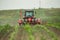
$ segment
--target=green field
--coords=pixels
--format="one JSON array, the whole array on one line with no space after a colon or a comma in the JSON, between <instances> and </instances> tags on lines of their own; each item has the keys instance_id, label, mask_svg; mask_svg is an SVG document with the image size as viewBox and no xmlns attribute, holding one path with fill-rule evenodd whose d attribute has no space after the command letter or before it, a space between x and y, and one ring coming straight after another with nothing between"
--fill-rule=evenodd
<instances>
[{"instance_id":1,"label":"green field","mask_svg":"<svg viewBox=\"0 0 60 40\"><path fill-rule=\"evenodd\" d=\"M60 40L60 8L56 8L56 9L53 8L49 9L45 9L41 8L39 9L34 9L36 12L35 16L36 18L40 18L42 20L43 24L44 25L34 25L32 28L32 26L28 24L24 25L21 26L23 27L19 26L18 27L18 22L17 22L20 17L20 10L19 9L15 10L0 10L0 40ZM23 14L24 14L25 9L21 9ZM5 34L6 36L4 36ZM47 23L44 23L45 22ZM12 29L12 30L11 31L11 29ZM6 35L6 34L7 34L8 35Z\"/></svg>"},{"instance_id":2,"label":"green field","mask_svg":"<svg viewBox=\"0 0 60 40\"><path fill-rule=\"evenodd\" d=\"M55 23L53 24L57 23L60 24L60 9L35 9L36 13L35 15L36 17L41 19L42 20L47 21L47 23ZM0 24L7 24L7 23L12 25L13 22L13 25L18 23L17 22L17 21L20 17L19 13L20 15L20 10L2 10L4 11L0 11ZM22 13L24 14L24 9L22 9Z\"/></svg>"}]
</instances>

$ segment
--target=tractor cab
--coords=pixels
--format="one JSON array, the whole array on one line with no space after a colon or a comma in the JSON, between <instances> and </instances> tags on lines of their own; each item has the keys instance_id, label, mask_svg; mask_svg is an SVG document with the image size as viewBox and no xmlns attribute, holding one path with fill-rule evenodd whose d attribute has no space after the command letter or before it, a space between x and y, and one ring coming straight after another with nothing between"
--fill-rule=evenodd
<instances>
[{"instance_id":1,"label":"tractor cab","mask_svg":"<svg viewBox=\"0 0 60 40\"><path fill-rule=\"evenodd\" d=\"M34 11L32 10L27 10L29 11L25 11L24 18L23 16L24 22L33 22L31 21L35 18L34 15Z\"/></svg>"},{"instance_id":2,"label":"tractor cab","mask_svg":"<svg viewBox=\"0 0 60 40\"><path fill-rule=\"evenodd\" d=\"M34 11L25 11L24 18L33 18L34 16Z\"/></svg>"}]
</instances>

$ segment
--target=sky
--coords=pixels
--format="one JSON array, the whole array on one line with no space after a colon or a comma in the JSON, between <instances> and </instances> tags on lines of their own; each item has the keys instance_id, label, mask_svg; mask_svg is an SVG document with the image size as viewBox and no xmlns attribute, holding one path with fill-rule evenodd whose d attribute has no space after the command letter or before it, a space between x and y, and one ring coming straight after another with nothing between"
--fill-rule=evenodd
<instances>
[{"instance_id":1,"label":"sky","mask_svg":"<svg viewBox=\"0 0 60 40\"><path fill-rule=\"evenodd\" d=\"M39 8L39 7L44 8L60 8L60 0L0 0L0 10L4 10L11 9L28 9Z\"/></svg>"}]
</instances>

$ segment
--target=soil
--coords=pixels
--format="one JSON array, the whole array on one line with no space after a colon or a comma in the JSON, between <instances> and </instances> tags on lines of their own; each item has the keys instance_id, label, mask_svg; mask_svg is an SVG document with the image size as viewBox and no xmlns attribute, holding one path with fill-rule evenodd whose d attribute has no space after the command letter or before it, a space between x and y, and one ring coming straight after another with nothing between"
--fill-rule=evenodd
<instances>
[{"instance_id":1,"label":"soil","mask_svg":"<svg viewBox=\"0 0 60 40\"><path fill-rule=\"evenodd\" d=\"M0 40L8 40L10 36L10 32L11 34L13 32L12 28L11 30L1 37Z\"/></svg>"},{"instance_id":2,"label":"soil","mask_svg":"<svg viewBox=\"0 0 60 40\"><path fill-rule=\"evenodd\" d=\"M29 40L29 35L28 34L23 28L19 28L19 29L16 35L15 36L14 40ZM37 32L38 30L32 34L34 36L35 40L40 40L41 38L40 37L42 34L44 38L45 36L46 40L52 40L49 36L45 31L41 29L41 31L39 32ZM48 27L48 29L56 34L58 38L58 40L60 40L60 30L53 27ZM5 33L4 38L3 36L0 40L8 40L9 38L9 36L11 32L10 32L6 34Z\"/></svg>"},{"instance_id":3,"label":"soil","mask_svg":"<svg viewBox=\"0 0 60 40\"><path fill-rule=\"evenodd\" d=\"M28 33L23 30L25 29L19 29L18 33L16 35L15 40L29 40L29 35L27 34ZM39 32L34 32L33 35L35 39L36 40L40 40L40 38L41 40L40 35L43 35L43 38L44 36L46 40L52 40L52 39L48 34L47 32L41 29L41 31ZM60 39L60 35L58 34L60 34L60 30L59 30L55 28L49 27L48 29L52 31L57 35L58 39L59 40ZM38 31L38 30L37 29L37 31Z\"/></svg>"},{"instance_id":4,"label":"soil","mask_svg":"<svg viewBox=\"0 0 60 40\"><path fill-rule=\"evenodd\" d=\"M54 27L48 27L49 30L53 32L57 35L58 40L60 40L60 29L58 29Z\"/></svg>"}]
</instances>

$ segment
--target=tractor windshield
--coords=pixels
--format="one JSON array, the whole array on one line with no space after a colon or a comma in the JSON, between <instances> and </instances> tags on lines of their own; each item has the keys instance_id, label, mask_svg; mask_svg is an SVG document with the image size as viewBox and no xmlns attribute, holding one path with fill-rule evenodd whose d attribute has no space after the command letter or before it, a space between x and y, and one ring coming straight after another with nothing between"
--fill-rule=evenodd
<instances>
[{"instance_id":1,"label":"tractor windshield","mask_svg":"<svg viewBox=\"0 0 60 40\"><path fill-rule=\"evenodd\" d=\"M26 17L32 17L33 16L33 12L26 12Z\"/></svg>"}]
</instances>

